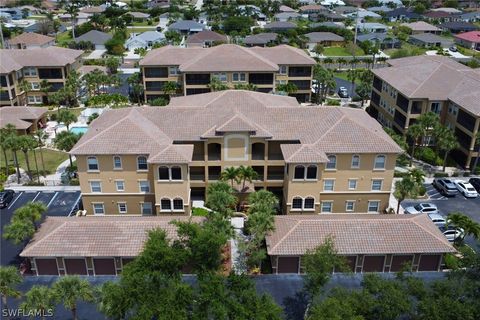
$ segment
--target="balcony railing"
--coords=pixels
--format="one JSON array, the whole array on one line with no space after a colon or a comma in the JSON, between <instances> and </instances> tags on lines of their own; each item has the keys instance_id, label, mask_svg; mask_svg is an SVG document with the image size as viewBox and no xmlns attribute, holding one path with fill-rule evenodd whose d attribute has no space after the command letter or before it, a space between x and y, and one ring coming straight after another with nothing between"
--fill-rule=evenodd
<instances>
[{"instance_id":1,"label":"balcony railing","mask_svg":"<svg viewBox=\"0 0 480 320\"><path fill-rule=\"evenodd\" d=\"M190 173L190 180L195 181L205 181L205 174L200 174Z\"/></svg>"},{"instance_id":2,"label":"balcony railing","mask_svg":"<svg viewBox=\"0 0 480 320\"><path fill-rule=\"evenodd\" d=\"M284 173L268 173L267 176L267 180L270 181L275 181L284 180Z\"/></svg>"}]
</instances>

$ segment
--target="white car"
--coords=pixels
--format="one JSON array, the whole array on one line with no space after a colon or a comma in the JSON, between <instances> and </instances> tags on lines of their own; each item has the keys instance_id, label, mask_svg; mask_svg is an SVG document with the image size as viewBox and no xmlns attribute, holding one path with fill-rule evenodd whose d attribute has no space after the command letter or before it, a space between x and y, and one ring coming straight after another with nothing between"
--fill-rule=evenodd
<instances>
[{"instance_id":1,"label":"white car","mask_svg":"<svg viewBox=\"0 0 480 320\"><path fill-rule=\"evenodd\" d=\"M441 215L436 213L432 213L428 214L428 215L430 219L431 219L433 223L439 227L445 227L446 223L446 222L445 218Z\"/></svg>"},{"instance_id":2,"label":"white car","mask_svg":"<svg viewBox=\"0 0 480 320\"><path fill-rule=\"evenodd\" d=\"M475 188L468 182L458 180L454 182L456 183L455 184L460 193L464 195L467 198L474 198L478 197L478 194Z\"/></svg>"},{"instance_id":3,"label":"white car","mask_svg":"<svg viewBox=\"0 0 480 320\"><path fill-rule=\"evenodd\" d=\"M440 229L449 242L453 242L457 239L463 239L465 235L464 232L464 230L460 228L454 228L450 227L446 228L444 227Z\"/></svg>"},{"instance_id":4,"label":"white car","mask_svg":"<svg viewBox=\"0 0 480 320\"><path fill-rule=\"evenodd\" d=\"M408 214L418 214L422 213L435 214L439 214L439 212L437 206L433 204L429 203L419 203L414 206L408 207L405 209L405 213Z\"/></svg>"}]
</instances>

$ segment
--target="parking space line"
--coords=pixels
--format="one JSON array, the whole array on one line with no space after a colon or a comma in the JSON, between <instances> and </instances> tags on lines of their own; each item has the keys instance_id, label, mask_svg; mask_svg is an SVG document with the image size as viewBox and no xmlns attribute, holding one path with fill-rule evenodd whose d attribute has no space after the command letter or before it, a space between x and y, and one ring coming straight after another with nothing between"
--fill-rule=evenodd
<instances>
[{"instance_id":1,"label":"parking space line","mask_svg":"<svg viewBox=\"0 0 480 320\"><path fill-rule=\"evenodd\" d=\"M36 198L42 193L40 192L37 193L37 194L31 202L35 202Z\"/></svg>"},{"instance_id":2,"label":"parking space line","mask_svg":"<svg viewBox=\"0 0 480 320\"><path fill-rule=\"evenodd\" d=\"M58 192L55 192L55 194L52 198L47 205L47 209L48 208L57 196L58 194Z\"/></svg>"},{"instance_id":3,"label":"parking space line","mask_svg":"<svg viewBox=\"0 0 480 320\"><path fill-rule=\"evenodd\" d=\"M21 196L23 194L23 190L15 199L10 205L7 209L10 209Z\"/></svg>"},{"instance_id":4,"label":"parking space line","mask_svg":"<svg viewBox=\"0 0 480 320\"><path fill-rule=\"evenodd\" d=\"M74 203L74 205L72 207L68 216L70 217L73 212L73 211L79 202L81 198L81 192L78 197Z\"/></svg>"}]
</instances>

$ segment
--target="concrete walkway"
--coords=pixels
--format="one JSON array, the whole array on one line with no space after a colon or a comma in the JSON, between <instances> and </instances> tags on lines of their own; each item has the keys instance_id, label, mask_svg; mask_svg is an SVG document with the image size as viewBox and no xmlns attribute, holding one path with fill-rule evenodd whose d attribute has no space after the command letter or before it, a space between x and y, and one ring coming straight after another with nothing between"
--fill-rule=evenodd
<instances>
[{"instance_id":1,"label":"concrete walkway","mask_svg":"<svg viewBox=\"0 0 480 320\"><path fill-rule=\"evenodd\" d=\"M244 218L236 217L231 218L231 223L234 229L236 234L234 238L230 240L231 248L231 255L232 265L233 271L237 274L247 274L248 270L246 263L246 258L244 254L239 250L239 246L241 242L246 242L246 238L243 232L244 222Z\"/></svg>"},{"instance_id":2,"label":"concrete walkway","mask_svg":"<svg viewBox=\"0 0 480 320\"><path fill-rule=\"evenodd\" d=\"M40 177L40 181L45 183L45 185L53 186L61 184L61 176L66 170L70 165L70 160L68 159L64 161L57 167L57 168L55 173L53 174L48 175L45 177ZM75 157L73 155L72 157L72 161L75 161Z\"/></svg>"}]
</instances>

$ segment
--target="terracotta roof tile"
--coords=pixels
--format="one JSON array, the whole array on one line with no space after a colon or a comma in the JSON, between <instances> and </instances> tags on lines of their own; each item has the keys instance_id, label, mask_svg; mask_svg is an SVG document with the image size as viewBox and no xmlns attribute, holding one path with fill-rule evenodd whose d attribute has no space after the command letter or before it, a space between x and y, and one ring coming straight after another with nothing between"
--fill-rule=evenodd
<instances>
[{"instance_id":1,"label":"terracotta roof tile","mask_svg":"<svg viewBox=\"0 0 480 320\"><path fill-rule=\"evenodd\" d=\"M0 108L0 128L4 128L7 124L11 124L15 125L16 129L26 129L30 127L32 123L24 120L36 120L40 118L48 112L48 108L42 107L27 107L17 106L15 107L4 107Z\"/></svg>"},{"instance_id":2,"label":"terracotta roof tile","mask_svg":"<svg viewBox=\"0 0 480 320\"><path fill-rule=\"evenodd\" d=\"M22 44L33 45L42 45L46 44L55 40L55 38L47 36L40 34L29 32L25 32L9 40L8 43L10 45Z\"/></svg>"}]
</instances>

